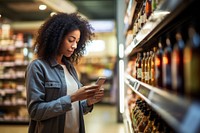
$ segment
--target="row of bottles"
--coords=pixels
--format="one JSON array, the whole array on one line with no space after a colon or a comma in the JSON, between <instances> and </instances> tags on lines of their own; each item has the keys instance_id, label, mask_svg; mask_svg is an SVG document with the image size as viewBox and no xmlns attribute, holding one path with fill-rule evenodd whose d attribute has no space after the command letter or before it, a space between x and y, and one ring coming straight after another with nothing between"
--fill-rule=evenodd
<instances>
[{"instance_id":1,"label":"row of bottles","mask_svg":"<svg viewBox=\"0 0 200 133\"><path fill-rule=\"evenodd\" d=\"M199 114L195 113L199 111L200 89L200 34L200 29L199 24L200 20L199 15L194 15L194 13L198 11L199 4L195 1L188 1L187 4L183 1L179 1L177 5L171 1L165 1L158 5L160 8L169 7L166 13L169 14L158 22L156 18L154 23L154 16L152 12L148 21L132 41L125 51L128 59L128 62L126 72L131 75L126 76L125 84L137 97L141 97L143 100L129 100L128 107L130 116L131 122L133 128L133 132L174 132L191 132L195 133L199 132ZM148 24L149 32L143 32ZM174 6L173 10L168 10L172 5ZM129 92L125 98L129 98ZM132 78L138 79L136 81ZM165 91L160 91L157 89L163 90ZM162 125L157 127L158 124Z\"/></svg>"},{"instance_id":2,"label":"row of bottles","mask_svg":"<svg viewBox=\"0 0 200 133\"><path fill-rule=\"evenodd\" d=\"M132 23L129 29L130 29L127 33L127 40L126 45L129 45L132 40L141 29L148 20L153 12L157 9L157 7L162 0L136 0L137 4L136 8L138 8L135 12L135 14L132 19Z\"/></svg>"},{"instance_id":3,"label":"row of bottles","mask_svg":"<svg viewBox=\"0 0 200 133\"><path fill-rule=\"evenodd\" d=\"M131 75L137 79L143 82L159 88L171 91L177 94L188 96L188 97L199 98L200 94L200 59L199 61L200 53L200 38L199 31L194 23L184 27L180 30L176 30L176 32L172 32L162 37L157 43L157 47L154 47L144 52L137 53L137 58L133 61L135 62L131 69L133 69Z\"/></svg>"},{"instance_id":4,"label":"row of bottles","mask_svg":"<svg viewBox=\"0 0 200 133\"><path fill-rule=\"evenodd\" d=\"M139 97L133 97L129 99L129 112L131 120L133 132L136 133L171 133L175 132L160 116L160 115L155 112L146 102ZM134 93L131 95L135 95Z\"/></svg>"}]
</instances>

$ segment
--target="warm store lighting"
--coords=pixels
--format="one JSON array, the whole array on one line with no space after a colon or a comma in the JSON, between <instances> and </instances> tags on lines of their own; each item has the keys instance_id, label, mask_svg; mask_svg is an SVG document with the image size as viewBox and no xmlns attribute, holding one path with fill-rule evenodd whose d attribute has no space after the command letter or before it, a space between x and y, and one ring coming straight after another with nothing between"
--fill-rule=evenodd
<instances>
[{"instance_id":1,"label":"warm store lighting","mask_svg":"<svg viewBox=\"0 0 200 133\"><path fill-rule=\"evenodd\" d=\"M156 66L160 66L161 64L161 63L160 59L156 57L156 63L155 61Z\"/></svg>"},{"instance_id":2,"label":"warm store lighting","mask_svg":"<svg viewBox=\"0 0 200 133\"><path fill-rule=\"evenodd\" d=\"M124 62L121 58L121 60L119 60L119 96L120 106L119 104L120 108L120 113L124 113L124 98L125 100L124 93L124 89L125 91L124 84Z\"/></svg>"},{"instance_id":3,"label":"warm store lighting","mask_svg":"<svg viewBox=\"0 0 200 133\"><path fill-rule=\"evenodd\" d=\"M46 10L47 6L43 4L41 5L39 5L39 9L42 10Z\"/></svg>"},{"instance_id":4,"label":"warm store lighting","mask_svg":"<svg viewBox=\"0 0 200 133\"><path fill-rule=\"evenodd\" d=\"M86 50L86 55L88 55L90 53L101 52L105 51L105 46L106 48L105 41L103 40L92 40L92 41L87 43Z\"/></svg>"},{"instance_id":5,"label":"warm store lighting","mask_svg":"<svg viewBox=\"0 0 200 133\"><path fill-rule=\"evenodd\" d=\"M119 58L123 58L124 56L124 45L123 44L119 44Z\"/></svg>"},{"instance_id":6,"label":"warm store lighting","mask_svg":"<svg viewBox=\"0 0 200 133\"><path fill-rule=\"evenodd\" d=\"M71 2L67 0L37 0L40 1L49 7L58 12L72 13L77 11L77 7Z\"/></svg>"},{"instance_id":7,"label":"warm store lighting","mask_svg":"<svg viewBox=\"0 0 200 133\"><path fill-rule=\"evenodd\" d=\"M168 64L168 59L165 55L163 58L163 62L164 64Z\"/></svg>"}]
</instances>

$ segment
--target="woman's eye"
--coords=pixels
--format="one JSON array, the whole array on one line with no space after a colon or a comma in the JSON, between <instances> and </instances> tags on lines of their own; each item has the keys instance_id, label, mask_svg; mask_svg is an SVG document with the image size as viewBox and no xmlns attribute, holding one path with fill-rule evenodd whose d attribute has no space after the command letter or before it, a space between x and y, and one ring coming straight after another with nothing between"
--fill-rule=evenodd
<instances>
[{"instance_id":1,"label":"woman's eye","mask_svg":"<svg viewBox=\"0 0 200 133\"><path fill-rule=\"evenodd\" d=\"M75 41L73 40L68 40L70 43Z\"/></svg>"}]
</instances>

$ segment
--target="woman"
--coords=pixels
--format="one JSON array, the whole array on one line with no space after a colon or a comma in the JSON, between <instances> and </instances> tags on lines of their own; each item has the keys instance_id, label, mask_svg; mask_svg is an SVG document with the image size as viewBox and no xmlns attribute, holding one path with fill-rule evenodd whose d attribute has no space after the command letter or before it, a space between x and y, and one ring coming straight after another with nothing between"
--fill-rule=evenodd
<instances>
[{"instance_id":1,"label":"woman","mask_svg":"<svg viewBox=\"0 0 200 133\"><path fill-rule=\"evenodd\" d=\"M87 113L92 111L93 107L93 104L98 102L102 99L103 95L103 91L99 91L97 85L92 85L84 86L79 82L76 71L72 63L77 63L79 58L84 54L85 47L87 41L90 41L93 35L92 31L92 27L89 25L88 21L80 17L78 14L74 13L70 14L60 13L49 18L41 27L39 31L36 39L35 46L37 58L28 65L26 72L26 80L27 102L27 106L30 117L29 133L84 133L85 131L84 125L83 114L87 114Z\"/></svg>"}]
</instances>

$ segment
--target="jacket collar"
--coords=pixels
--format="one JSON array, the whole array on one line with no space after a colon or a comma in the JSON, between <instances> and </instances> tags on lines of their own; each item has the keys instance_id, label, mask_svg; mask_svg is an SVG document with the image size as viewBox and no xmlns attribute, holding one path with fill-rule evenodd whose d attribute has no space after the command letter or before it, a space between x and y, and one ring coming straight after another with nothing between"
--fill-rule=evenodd
<instances>
[{"instance_id":1,"label":"jacket collar","mask_svg":"<svg viewBox=\"0 0 200 133\"><path fill-rule=\"evenodd\" d=\"M68 60L66 56L63 56L62 59L63 62L66 66L68 68L72 66L72 63ZM50 65L51 67L55 67L55 66L59 65L56 60L55 58L51 58L49 59Z\"/></svg>"}]
</instances>

